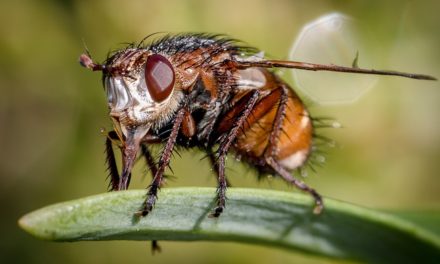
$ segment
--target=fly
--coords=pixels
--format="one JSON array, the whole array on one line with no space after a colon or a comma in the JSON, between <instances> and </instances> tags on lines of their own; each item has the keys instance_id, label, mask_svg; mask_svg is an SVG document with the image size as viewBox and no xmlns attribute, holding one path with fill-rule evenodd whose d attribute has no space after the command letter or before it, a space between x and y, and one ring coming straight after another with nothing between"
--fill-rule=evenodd
<instances>
[{"instance_id":1,"label":"fly","mask_svg":"<svg viewBox=\"0 0 440 264\"><path fill-rule=\"evenodd\" d=\"M313 120L304 104L292 88L274 73L270 68L290 68L317 71L330 71L382 75L391 75L422 80L437 80L433 77L426 75L331 65L325 65L302 62L265 59L257 49L241 46L235 41L223 36L203 34L183 34L172 36L167 36L148 45L132 45L114 52L101 64L94 63L89 54L81 54L80 64L89 69L103 72L103 83L106 91L110 116L115 130L109 132L106 141L106 153L110 176L110 188L115 191L128 189L132 168L139 152L145 157L153 176L143 207L135 214L146 216L154 207L159 189L163 181L164 172L170 161L173 150L176 145L186 148L196 147L206 152L215 171L218 182L216 206L210 216L219 217L225 208L228 183L225 173L226 156L230 152L234 153L261 173L276 175L314 198L314 213L319 214L324 208L323 199L319 193L290 173L305 165L313 150L314 131ZM118 172L113 146L114 141L118 140L122 154L122 172ZM161 155L157 163L151 156L149 149L151 144L163 144Z\"/></svg>"}]
</instances>

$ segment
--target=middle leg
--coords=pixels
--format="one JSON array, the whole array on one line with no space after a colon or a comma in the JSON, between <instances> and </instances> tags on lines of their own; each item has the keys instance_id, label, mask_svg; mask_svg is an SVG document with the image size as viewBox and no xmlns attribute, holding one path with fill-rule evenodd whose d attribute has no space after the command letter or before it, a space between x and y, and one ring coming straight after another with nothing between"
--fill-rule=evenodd
<instances>
[{"instance_id":1,"label":"middle leg","mask_svg":"<svg viewBox=\"0 0 440 264\"><path fill-rule=\"evenodd\" d=\"M217 162L215 167L217 172L218 178L217 201L217 206L211 215L213 217L219 217L222 212L224 211L226 199L226 195L227 183L225 173L225 162L227 154L232 144L236 138L240 130L244 125L254 106L258 100L260 94L258 90L255 90L247 103L246 103L244 111L236 118L232 127L229 131L222 139L219 147L217 151Z\"/></svg>"}]
</instances>

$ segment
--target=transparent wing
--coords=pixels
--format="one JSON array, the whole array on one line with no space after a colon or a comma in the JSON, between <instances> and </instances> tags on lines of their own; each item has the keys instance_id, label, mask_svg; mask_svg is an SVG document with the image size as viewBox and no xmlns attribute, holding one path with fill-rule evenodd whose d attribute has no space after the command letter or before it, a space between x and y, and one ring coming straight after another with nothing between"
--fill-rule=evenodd
<instances>
[{"instance_id":1,"label":"transparent wing","mask_svg":"<svg viewBox=\"0 0 440 264\"><path fill-rule=\"evenodd\" d=\"M358 34L359 31L355 20L339 13L332 13L327 15L322 16L306 25L299 34L291 49L289 56L290 60L339 65L350 67L370 68L377 67L377 64L368 60L374 56L363 46ZM327 72L321 72L317 73L304 71L292 71L297 88L318 104L334 104L351 103L357 100L370 89L374 86L378 78L376 76L366 75L338 74Z\"/></svg>"},{"instance_id":2,"label":"transparent wing","mask_svg":"<svg viewBox=\"0 0 440 264\"><path fill-rule=\"evenodd\" d=\"M320 18L305 26L291 50L290 61L280 60L267 60L262 56L256 56L244 58L238 57L234 60L228 62L231 66L243 69L254 67L277 68L290 68L302 70L293 72L297 87L317 103L322 104L336 104L353 102L373 86L377 79L376 75L386 75L403 77L422 80L437 80L434 77L422 74L408 73L389 70L379 70L368 68L372 63L362 59L362 67L359 67L359 53L366 54L365 58L372 57L362 49L361 41L357 41L355 26L351 19L338 13L334 13ZM356 74L336 74L333 72L346 73L358 73Z\"/></svg>"}]
</instances>

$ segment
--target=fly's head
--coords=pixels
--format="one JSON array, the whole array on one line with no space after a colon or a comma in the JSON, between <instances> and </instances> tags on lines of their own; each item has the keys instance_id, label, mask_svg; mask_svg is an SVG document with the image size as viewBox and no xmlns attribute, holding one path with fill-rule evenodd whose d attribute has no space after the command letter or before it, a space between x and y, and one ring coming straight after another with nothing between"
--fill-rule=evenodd
<instances>
[{"instance_id":1,"label":"fly's head","mask_svg":"<svg viewBox=\"0 0 440 264\"><path fill-rule=\"evenodd\" d=\"M102 64L95 64L88 55L84 54L80 56L80 61L81 65L94 71L103 71L103 82L106 93L109 110L109 113L113 121L115 129L121 139L132 137L139 140L148 132L150 128L158 128L168 121L177 109L182 99L183 95L180 88L181 84L176 77L176 70L169 58L165 55L161 54L155 54L148 50L144 49L126 49L116 53L108 59Z\"/></svg>"}]
</instances>

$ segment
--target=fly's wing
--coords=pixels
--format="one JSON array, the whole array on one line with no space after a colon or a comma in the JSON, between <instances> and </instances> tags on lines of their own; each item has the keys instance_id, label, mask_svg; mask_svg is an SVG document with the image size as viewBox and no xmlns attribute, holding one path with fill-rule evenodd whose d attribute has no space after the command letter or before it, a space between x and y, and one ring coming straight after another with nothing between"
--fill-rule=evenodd
<instances>
[{"instance_id":1,"label":"fly's wing","mask_svg":"<svg viewBox=\"0 0 440 264\"><path fill-rule=\"evenodd\" d=\"M314 71L331 71L336 72L355 73L364 74L383 75L387 75L403 77L414 79L423 80L437 80L435 77L427 75L401 72L389 70L385 70L365 69L354 67L349 67L334 65L327 65L304 62L291 61L275 60L254 60L238 59L230 62L234 64L234 66L240 69L244 69L252 67L273 68L288 68L305 70Z\"/></svg>"},{"instance_id":2,"label":"fly's wing","mask_svg":"<svg viewBox=\"0 0 440 264\"><path fill-rule=\"evenodd\" d=\"M374 61L379 61L378 55L378 50L373 47L379 43L370 40L370 38L365 31L366 25L361 26L359 21L341 13L330 13L319 17L309 22L302 27L290 49L288 60L311 62L328 65L341 65L359 68L358 63L360 62L363 68L370 68L375 65ZM356 102L359 99L377 84L380 79L374 75L356 74L336 74L332 72L321 72L317 74L311 71L289 70L295 81L295 87L315 103L320 104L348 104ZM359 54L361 54L361 59L359 62Z\"/></svg>"},{"instance_id":3,"label":"fly's wing","mask_svg":"<svg viewBox=\"0 0 440 264\"><path fill-rule=\"evenodd\" d=\"M234 58L236 66L241 68L258 67L273 68L271 67L301 69L292 71L298 89L310 99L319 104L332 104L351 103L360 98L367 90L372 88L377 81L374 75L392 75L416 79L431 80L436 79L426 75L383 70L367 69L373 66L358 67L358 54L361 54L361 65L375 65L372 61L377 54L369 53L370 48L366 46L365 36L361 32L361 28L356 20L339 13L332 13L320 17L305 25L298 35L291 49L288 60L266 60L261 53L248 57L241 55ZM359 74L345 74L341 76L330 71ZM326 71L318 74L309 71Z\"/></svg>"}]
</instances>

